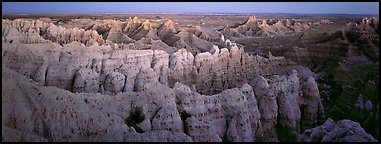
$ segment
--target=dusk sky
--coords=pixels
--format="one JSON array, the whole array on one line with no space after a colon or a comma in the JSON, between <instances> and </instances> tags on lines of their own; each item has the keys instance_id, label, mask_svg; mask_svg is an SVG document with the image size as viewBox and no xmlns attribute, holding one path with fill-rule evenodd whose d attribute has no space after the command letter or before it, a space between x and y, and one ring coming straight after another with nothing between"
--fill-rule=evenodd
<instances>
[{"instance_id":1,"label":"dusk sky","mask_svg":"<svg viewBox=\"0 0 381 144\"><path fill-rule=\"evenodd\" d=\"M231 2L2 2L2 14L13 13L133 13L166 12L208 12L231 13L288 13L311 14L364 14L379 15L379 2L239 2L235 3Z\"/></svg>"}]
</instances>

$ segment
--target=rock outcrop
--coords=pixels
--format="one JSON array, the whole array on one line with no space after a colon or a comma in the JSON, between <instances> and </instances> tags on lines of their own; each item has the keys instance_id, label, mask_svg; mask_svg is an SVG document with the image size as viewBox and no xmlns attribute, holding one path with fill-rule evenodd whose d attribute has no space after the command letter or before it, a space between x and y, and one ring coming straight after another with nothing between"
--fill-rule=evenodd
<instances>
[{"instance_id":1,"label":"rock outcrop","mask_svg":"<svg viewBox=\"0 0 381 144\"><path fill-rule=\"evenodd\" d=\"M10 109L15 105L7 105L15 101L9 98L11 91L19 91L17 95L19 99L31 98L33 103L37 102L41 104L32 109L24 106L24 112L45 110L46 115L57 110L52 109L58 105L62 114L58 117L42 117L36 114L34 119L43 121L39 126L48 128L48 133L54 133L54 138L46 135L33 132L33 128L25 129L26 134L36 134L52 141L96 141L101 140L124 141L144 141L148 140L169 141L278 141L280 137L286 137L280 134L276 125L278 123L289 129L291 137L298 129L299 121L304 123L303 118L299 119L297 111L300 99L313 107L318 107L318 103L310 102L310 97L316 92L311 78L304 84L309 85L304 93L309 94L309 97L305 98L299 92L301 87L295 70L287 77L275 77L268 79L259 76L253 81L253 85L245 84L239 88L228 89L215 95L207 96L192 91L188 86L176 83L173 89L161 84L157 81L144 84L144 91L133 93L119 93L112 98L107 98L101 94L87 93L72 93L56 88L51 89L28 82L22 84L21 81L27 81L25 77L19 77L17 73L4 66L3 71L3 82L9 84L3 89L8 89L2 102L6 101L4 108ZM3 120L7 127L15 129L23 128L18 119L13 119L10 113L23 119L28 117L19 115L20 111L4 113ZM67 132L54 127L74 119L81 119L90 124L87 128L75 129L69 127ZM112 74L105 79L124 77L121 73ZM76 75L86 72L95 73L92 69L80 69ZM81 131L87 131L88 136L80 136ZM92 118L88 115L99 115L99 119ZM79 111L86 111L86 115L79 115ZM109 126L102 128L98 126L104 124ZM51 97L51 93L57 93L57 96ZM317 115L318 111L310 110L316 113L311 115ZM55 120L55 123L49 122L46 120ZM103 107L112 103L111 107ZM281 112L277 107L284 108ZM24 94L20 91L30 91ZM111 125L105 123L114 121ZM110 89L106 85L104 90ZM104 113L102 109L109 109ZM118 90L124 87L119 85ZM206 134L200 135L201 131ZM163 132L166 136L159 134ZM123 86L124 81L120 81ZM15 77L19 80L14 81ZM67 109L73 107L76 109ZM6 75L11 77L5 78ZM142 137L150 137L145 139Z\"/></svg>"},{"instance_id":2,"label":"rock outcrop","mask_svg":"<svg viewBox=\"0 0 381 144\"><path fill-rule=\"evenodd\" d=\"M270 76L274 74L278 74L283 75L288 73L293 69L299 70L299 75L305 79L314 75L310 71L280 57L275 57L270 54L268 59L257 55L255 56L246 54L242 48L238 48L235 43L227 42L229 46L221 49L217 46L213 46L210 52L199 53L195 56L185 49L181 49L169 55L165 51L159 50L131 50L127 49L119 50L111 50L110 46L94 46L86 47L82 44L78 42L73 42L63 46L62 48L58 47L54 52L48 49L38 49L39 54L31 55L17 49L5 49L4 54L5 64L11 68L28 76L40 83L45 82L46 85L59 87L68 90L73 91L73 85L75 76L78 70L82 68L87 68L92 70L100 75L99 84L104 86L105 90L115 93L125 91L142 91L145 83L159 81L163 84L173 87L176 82L180 82L189 86L194 85L198 92L204 94L214 94L228 88L233 88L250 81L257 75ZM126 80L120 79L117 85L117 89L109 84L115 79L108 78L108 75L114 72L122 73ZM35 60L20 61L12 60L20 55L29 55L28 59L41 59ZM25 65L33 61L35 63L31 69L26 69ZM20 44L28 49L35 50L30 45ZM43 75L46 67L45 80ZM48 53L48 55L40 55L44 53Z\"/></svg>"},{"instance_id":3,"label":"rock outcrop","mask_svg":"<svg viewBox=\"0 0 381 144\"><path fill-rule=\"evenodd\" d=\"M254 83L254 92L258 99L258 108L261 114L261 119L262 129L263 133L262 133L261 137L263 141L276 141L278 138L276 131L275 125L277 124L278 108L276 97L273 91L270 90L270 86L267 81L264 77L258 76L260 77L256 77L253 83Z\"/></svg>"},{"instance_id":4,"label":"rock outcrop","mask_svg":"<svg viewBox=\"0 0 381 144\"><path fill-rule=\"evenodd\" d=\"M3 18L2 23L2 41L12 43L25 43L29 44L36 43L43 43L49 41L45 39L40 35L40 31L44 31L45 30L49 27L49 23L40 20L32 21L34 20L17 19L10 21L12 20L4 20Z\"/></svg>"},{"instance_id":5,"label":"rock outcrop","mask_svg":"<svg viewBox=\"0 0 381 144\"><path fill-rule=\"evenodd\" d=\"M134 40L126 35L122 33L122 31L121 27L117 26L115 26L110 29L108 33L106 41L107 40L108 40L114 43L119 43L117 44L124 43L126 44L134 42L136 40Z\"/></svg>"},{"instance_id":6,"label":"rock outcrop","mask_svg":"<svg viewBox=\"0 0 381 144\"><path fill-rule=\"evenodd\" d=\"M309 129L305 131L301 137L301 141L306 142L377 142L377 140L369 134L365 132L365 130L361 127L359 123L351 121L352 120L342 120L335 122L331 119L328 119L324 124L315 128Z\"/></svg>"},{"instance_id":7,"label":"rock outcrop","mask_svg":"<svg viewBox=\"0 0 381 144\"><path fill-rule=\"evenodd\" d=\"M185 124L186 124L185 126L188 134L192 139L193 141L198 142L221 142L222 140L215 132L211 126L206 123L202 122L193 117L190 117L186 119Z\"/></svg>"},{"instance_id":8,"label":"rock outcrop","mask_svg":"<svg viewBox=\"0 0 381 144\"><path fill-rule=\"evenodd\" d=\"M122 92L123 88L124 88L125 80L125 76L122 74L117 72L113 72L109 74L108 74L104 85L105 91L110 91L108 92L115 93Z\"/></svg>"},{"instance_id":9,"label":"rock outcrop","mask_svg":"<svg viewBox=\"0 0 381 144\"><path fill-rule=\"evenodd\" d=\"M299 22L293 19L287 19L277 20L269 19L271 20L262 19L262 21L258 21L256 17L254 16L250 16L247 21L242 24L237 26L238 27L230 27L230 28L227 26L223 29L220 32L230 38L231 37L242 37L246 36L253 37L251 36L260 37L268 37L293 31L298 32L306 30L311 29L312 26L317 26L329 24L333 23L327 19L322 20L312 23L305 23ZM271 22L270 23L269 25L267 21Z\"/></svg>"},{"instance_id":10,"label":"rock outcrop","mask_svg":"<svg viewBox=\"0 0 381 144\"><path fill-rule=\"evenodd\" d=\"M94 45L95 42L98 46L98 44L102 44L105 42L104 41L100 35L94 30L89 30L85 31L84 29L73 28L67 29L61 26L57 26L53 24L49 24L48 29L47 27L46 32L41 32L45 34L42 36L46 39L50 40L62 45L67 44L74 41L78 41L88 46Z\"/></svg>"},{"instance_id":11,"label":"rock outcrop","mask_svg":"<svg viewBox=\"0 0 381 144\"><path fill-rule=\"evenodd\" d=\"M73 92L98 92L99 90L99 82L100 77L98 73L91 69L85 68L81 68L76 74L74 80L73 88Z\"/></svg>"},{"instance_id":12,"label":"rock outcrop","mask_svg":"<svg viewBox=\"0 0 381 144\"><path fill-rule=\"evenodd\" d=\"M315 78L310 77L303 85L303 99L304 97L303 107L306 109L303 109L303 116L302 121L306 121L302 123L301 128L303 130L307 129L308 127L312 127L317 126L318 121L320 121L325 118L324 115L324 109L321 103L320 98L319 90L318 89L317 84L314 79Z\"/></svg>"}]
</instances>

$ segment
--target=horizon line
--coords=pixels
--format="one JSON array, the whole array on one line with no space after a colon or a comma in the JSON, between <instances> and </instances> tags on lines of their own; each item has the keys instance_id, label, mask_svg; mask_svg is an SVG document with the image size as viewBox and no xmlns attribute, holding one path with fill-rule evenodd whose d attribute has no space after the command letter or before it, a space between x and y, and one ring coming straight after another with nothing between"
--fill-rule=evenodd
<instances>
[{"instance_id":1,"label":"horizon line","mask_svg":"<svg viewBox=\"0 0 381 144\"><path fill-rule=\"evenodd\" d=\"M29 13L15 12L12 12L8 13L4 13L1 15L31 15L56 14L203 14L207 15L214 14L228 15L243 14L286 14L305 15L368 15L379 16L379 14L371 14L351 13L286 13L282 12L278 13L264 12L265 13L257 12L35 12Z\"/></svg>"}]
</instances>

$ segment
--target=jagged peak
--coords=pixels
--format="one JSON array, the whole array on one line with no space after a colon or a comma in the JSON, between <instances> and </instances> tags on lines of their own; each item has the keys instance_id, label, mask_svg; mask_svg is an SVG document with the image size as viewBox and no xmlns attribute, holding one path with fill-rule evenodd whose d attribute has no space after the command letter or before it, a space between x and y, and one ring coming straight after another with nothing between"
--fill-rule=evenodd
<instances>
[{"instance_id":1,"label":"jagged peak","mask_svg":"<svg viewBox=\"0 0 381 144\"><path fill-rule=\"evenodd\" d=\"M176 31L175 24L172 20L167 20L167 21L163 23L160 27L160 29L163 28L168 29L172 29L170 30Z\"/></svg>"},{"instance_id":2,"label":"jagged peak","mask_svg":"<svg viewBox=\"0 0 381 144\"><path fill-rule=\"evenodd\" d=\"M167 27L173 27L174 25L174 24L172 20L168 20L163 24Z\"/></svg>"},{"instance_id":3,"label":"jagged peak","mask_svg":"<svg viewBox=\"0 0 381 144\"><path fill-rule=\"evenodd\" d=\"M250 18L246 21L249 22L257 22L256 16L253 16L249 17Z\"/></svg>"},{"instance_id":4,"label":"jagged peak","mask_svg":"<svg viewBox=\"0 0 381 144\"><path fill-rule=\"evenodd\" d=\"M140 19L137 19L139 18L135 16L132 20L130 16L129 20L130 22L135 23L141 23Z\"/></svg>"},{"instance_id":5,"label":"jagged peak","mask_svg":"<svg viewBox=\"0 0 381 144\"><path fill-rule=\"evenodd\" d=\"M274 24L276 26L283 26L283 25L282 21L279 21Z\"/></svg>"},{"instance_id":6,"label":"jagged peak","mask_svg":"<svg viewBox=\"0 0 381 144\"><path fill-rule=\"evenodd\" d=\"M143 25L149 25L150 23L148 19L146 19L143 23Z\"/></svg>"},{"instance_id":7,"label":"jagged peak","mask_svg":"<svg viewBox=\"0 0 381 144\"><path fill-rule=\"evenodd\" d=\"M144 28L145 29L150 29L151 27L151 25L148 19L146 19L142 24L142 25Z\"/></svg>"},{"instance_id":8,"label":"jagged peak","mask_svg":"<svg viewBox=\"0 0 381 144\"><path fill-rule=\"evenodd\" d=\"M252 25L257 26L258 26L258 22L255 16L253 16L249 17L249 19L241 26L254 26Z\"/></svg>"},{"instance_id":9,"label":"jagged peak","mask_svg":"<svg viewBox=\"0 0 381 144\"><path fill-rule=\"evenodd\" d=\"M264 26L268 25L266 20L264 18L262 21L262 25Z\"/></svg>"}]
</instances>

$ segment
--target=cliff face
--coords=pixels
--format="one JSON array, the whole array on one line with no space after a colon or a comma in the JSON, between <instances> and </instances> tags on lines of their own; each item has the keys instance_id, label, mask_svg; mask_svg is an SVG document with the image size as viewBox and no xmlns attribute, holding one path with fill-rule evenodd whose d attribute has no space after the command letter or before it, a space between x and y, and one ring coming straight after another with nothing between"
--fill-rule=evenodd
<instances>
[{"instance_id":1,"label":"cliff face","mask_svg":"<svg viewBox=\"0 0 381 144\"><path fill-rule=\"evenodd\" d=\"M172 89L158 82L145 83L143 91L132 93L119 93L114 96L110 97L96 93L73 93L54 87L39 86L33 81L4 66L3 71L3 82L8 84L3 86L3 110L7 110L3 115L3 131L17 133L16 135L10 135L3 133L8 140L17 140L18 135L27 135L32 140L43 141L142 141L146 136L152 137L146 141L220 141L224 140L235 141L277 141L281 139L290 137L279 134L276 124L282 125L288 130L298 134L301 117L300 112L295 113L303 103L299 104L299 100L309 102L296 90L292 89L300 85L296 72L289 76L275 79L266 79L260 76L253 81L253 86L246 84L238 88L228 89L220 93L208 96L193 92L188 86L177 83ZM80 69L77 74L87 73L96 73L93 71ZM313 110L307 108L306 111L318 112L317 108ZM117 73L109 75L117 80ZM278 108L287 108L279 111ZM201 131L206 134L199 135ZM95 77L90 74L88 77Z\"/></svg>"}]
</instances>

